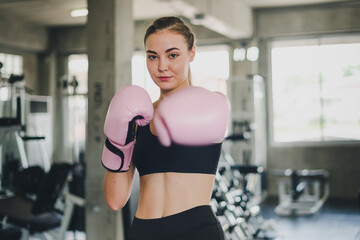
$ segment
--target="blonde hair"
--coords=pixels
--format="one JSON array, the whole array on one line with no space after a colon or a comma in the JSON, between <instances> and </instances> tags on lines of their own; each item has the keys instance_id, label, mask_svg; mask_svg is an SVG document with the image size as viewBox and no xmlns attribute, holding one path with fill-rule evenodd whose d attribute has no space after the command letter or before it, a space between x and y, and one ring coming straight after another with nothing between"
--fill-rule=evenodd
<instances>
[{"instance_id":1,"label":"blonde hair","mask_svg":"<svg viewBox=\"0 0 360 240\"><path fill-rule=\"evenodd\" d=\"M196 41L195 36L192 30L178 17L171 16L169 17L163 17L159 18L152 23L147 29L144 38L144 45L146 45L146 41L148 37L152 34L156 33L163 30L169 30L177 33L183 36L187 44L188 50L192 50L195 45ZM190 68L189 67L188 78L189 84L192 85L192 80Z\"/></svg>"}]
</instances>

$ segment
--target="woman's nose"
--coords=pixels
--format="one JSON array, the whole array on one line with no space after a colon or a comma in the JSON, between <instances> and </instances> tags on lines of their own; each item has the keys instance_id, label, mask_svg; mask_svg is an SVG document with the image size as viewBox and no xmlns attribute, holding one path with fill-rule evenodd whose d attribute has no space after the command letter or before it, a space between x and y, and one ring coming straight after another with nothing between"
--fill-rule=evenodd
<instances>
[{"instance_id":1,"label":"woman's nose","mask_svg":"<svg viewBox=\"0 0 360 240\"><path fill-rule=\"evenodd\" d=\"M158 63L158 70L162 72L162 71L166 71L168 68L168 64L166 60L164 60L160 59Z\"/></svg>"}]
</instances>

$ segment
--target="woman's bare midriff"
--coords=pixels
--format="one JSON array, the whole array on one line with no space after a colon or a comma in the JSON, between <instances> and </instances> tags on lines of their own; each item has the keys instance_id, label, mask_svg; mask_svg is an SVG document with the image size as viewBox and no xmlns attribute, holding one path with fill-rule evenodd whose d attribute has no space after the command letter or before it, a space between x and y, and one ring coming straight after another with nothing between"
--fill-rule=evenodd
<instances>
[{"instance_id":1,"label":"woman's bare midriff","mask_svg":"<svg viewBox=\"0 0 360 240\"><path fill-rule=\"evenodd\" d=\"M138 208L136 213L136 217L142 219L149 219L160 218L179 213L197 206L205 205L209 205L215 176L211 174L176 173L169 172L165 173L158 173L145 175L140 177L140 192Z\"/></svg>"}]
</instances>

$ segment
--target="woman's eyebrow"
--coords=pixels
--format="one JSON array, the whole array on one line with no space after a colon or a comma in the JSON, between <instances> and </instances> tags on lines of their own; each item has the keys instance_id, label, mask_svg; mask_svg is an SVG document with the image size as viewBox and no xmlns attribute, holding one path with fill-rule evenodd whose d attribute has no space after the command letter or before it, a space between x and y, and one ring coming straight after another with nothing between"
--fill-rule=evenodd
<instances>
[{"instance_id":1,"label":"woman's eyebrow","mask_svg":"<svg viewBox=\"0 0 360 240\"><path fill-rule=\"evenodd\" d=\"M172 48L170 48L165 51L166 53L171 51L174 50L180 50L178 48L174 47Z\"/></svg>"},{"instance_id":2,"label":"woman's eyebrow","mask_svg":"<svg viewBox=\"0 0 360 240\"><path fill-rule=\"evenodd\" d=\"M174 47L167 49L165 52L167 53L174 50L180 50L180 49L176 47ZM151 50L147 50L146 53L157 54L157 52Z\"/></svg>"},{"instance_id":3,"label":"woman's eyebrow","mask_svg":"<svg viewBox=\"0 0 360 240\"><path fill-rule=\"evenodd\" d=\"M151 50L147 50L146 53L158 54L156 52Z\"/></svg>"}]
</instances>

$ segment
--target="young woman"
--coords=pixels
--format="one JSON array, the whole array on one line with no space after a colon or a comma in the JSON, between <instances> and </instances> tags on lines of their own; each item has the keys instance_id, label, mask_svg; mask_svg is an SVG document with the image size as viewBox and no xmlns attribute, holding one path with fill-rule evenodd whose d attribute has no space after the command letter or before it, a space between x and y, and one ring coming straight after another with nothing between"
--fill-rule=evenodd
<instances>
[{"instance_id":1,"label":"young woman","mask_svg":"<svg viewBox=\"0 0 360 240\"><path fill-rule=\"evenodd\" d=\"M143 97L143 93L137 88L133 87L123 91L117 103L114 99L110 105L105 126L105 133L108 138L102 161L104 166L109 170L105 175L104 186L106 202L114 210L120 209L126 204L131 192L135 168L140 172L140 191L138 208L130 230L129 239L134 240L170 239L219 240L224 239L223 231L210 206L210 201L216 170L220 155L221 142L224 138L229 108L227 98L219 93L214 93L198 87L191 87L190 63L195 58L195 36L187 25L180 19L176 17L164 17L158 19L147 29L144 39L145 48L147 56L147 68L154 82L160 89L160 97L149 110L149 97ZM134 119L137 124L136 141L132 138L122 143L118 136L112 135L115 126L112 121L120 122L118 112L124 107L114 108L124 103L125 99L129 102L138 102L139 107L132 107L132 112L125 129L129 132L134 131ZM123 157L127 167L111 167L110 159L116 159L115 151L123 152L117 156ZM129 145L134 143L134 149L128 150ZM110 119L113 112L116 120Z\"/></svg>"}]
</instances>

